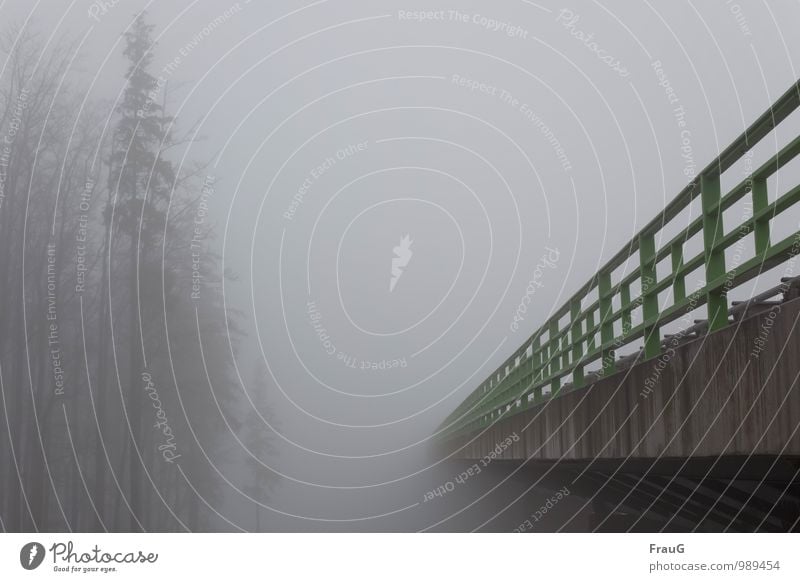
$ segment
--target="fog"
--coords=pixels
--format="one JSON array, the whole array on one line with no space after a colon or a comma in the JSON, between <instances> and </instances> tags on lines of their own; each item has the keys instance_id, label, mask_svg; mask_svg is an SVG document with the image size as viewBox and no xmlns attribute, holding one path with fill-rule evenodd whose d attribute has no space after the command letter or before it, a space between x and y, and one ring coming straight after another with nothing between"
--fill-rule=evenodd
<instances>
[{"instance_id":1,"label":"fog","mask_svg":"<svg viewBox=\"0 0 800 582\"><path fill-rule=\"evenodd\" d=\"M576 2L564 6L518 0L494 4L469 0L411 4L380 1L287 1L0 1L4 42L0 68L2 130L7 134L22 84L14 80L15 54L31 49L30 76L50 75L37 121L15 151L29 163L4 190L0 224L9 241L4 249L1 349L5 417L0 449L6 492L0 510L5 530L401 531L499 528L505 504L491 498L470 506L499 479L487 473L450 495L426 501L426 495L461 472L435 445L443 419L702 169L796 80L798 3ZM135 299L129 292L131 240L103 229L122 220L126 168L133 162L114 144L128 85L126 39L139 15L151 28L147 72L157 81L145 104L163 123L158 159L168 160L180 180L163 184L163 216L138 222L139 247L150 251ZM46 329L46 275L46 231L65 223L70 246L82 227L93 240L86 295L58 298L65 388L54 392L52 364L33 331ZM147 416L141 429L122 430L134 408L150 401L135 382L140 369L152 374L181 459L168 460ZM59 257L60 289L76 286L75 251L71 246ZM94 180L91 213L79 207L85 179ZM64 134L54 138L47 121L56 110ZM38 448L46 451L31 470L21 460ZM67 188L63 176L68 169L86 172ZM93 403L103 390L112 394L101 409ZM43 489L27 501L33 477ZM41 245L28 242L41 230Z\"/></svg>"}]
</instances>

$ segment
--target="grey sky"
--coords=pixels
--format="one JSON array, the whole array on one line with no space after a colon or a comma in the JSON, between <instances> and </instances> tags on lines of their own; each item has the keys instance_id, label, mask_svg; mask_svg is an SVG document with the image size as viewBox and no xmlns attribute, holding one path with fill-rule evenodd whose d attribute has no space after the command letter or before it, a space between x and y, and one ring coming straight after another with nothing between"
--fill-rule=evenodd
<instances>
[{"instance_id":1,"label":"grey sky","mask_svg":"<svg viewBox=\"0 0 800 582\"><path fill-rule=\"evenodd\" d=\"M238 365L247 384L255 362L266 359L273 431L265 430L278 452L263 461L287 477L266 503L311 521L269 514L276 528L329 528L314 519L352 519L395 511L422 501L427 483L437 481L429 438L441 420L583 282L798 77L800 3L794 2L575 2L556 4L511 0L500 2L273 1L175 0L168 2L0 1L4 21L27 19L46 37L53 30L84 41L74 69L92 98L115 100L123 88L121 35L137 11L147 8L158 37L153 72L169 82L168 107L184 130L197 120L202 140L191 146L187 159L214 159L215 190L210 211L219 236L214 243L239 279L225 288L228 305L245 311L248 333ZM544 269L532 305L515 332L509 327L539 260L546 253L558 260ZM426 527L428 520L417 506L394 518L362 522L358 527ZM411 257L391 292L393 250L409 234ZM246 526L247 510L234 502L224 509Z\"/></svg>"}]
</instances>

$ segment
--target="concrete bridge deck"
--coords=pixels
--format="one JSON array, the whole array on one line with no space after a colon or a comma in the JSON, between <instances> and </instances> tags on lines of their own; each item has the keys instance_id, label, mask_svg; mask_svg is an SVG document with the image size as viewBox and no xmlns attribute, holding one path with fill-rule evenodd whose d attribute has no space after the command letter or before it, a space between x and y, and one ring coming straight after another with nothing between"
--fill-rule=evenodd
<instances>
[{"instance_id":1,"label":"concrete bridge deck","mask_svg":"<svg viewBox=\"0 0 800 582\"><path fill-rule=\"evenodd\" d=\"M694 458L745 455L779 455L800 457L800 391L798 384L800 363L800 298L769 306L770 308L666 351L660 358L639 363L584 388L570 390L522 413L499 420L487 428L448 440L447 446L456 458L481 459L507 437L516 434L520 438L497 456L503 460L565 461L570 460Z\"/></svg>"}]
</instances>

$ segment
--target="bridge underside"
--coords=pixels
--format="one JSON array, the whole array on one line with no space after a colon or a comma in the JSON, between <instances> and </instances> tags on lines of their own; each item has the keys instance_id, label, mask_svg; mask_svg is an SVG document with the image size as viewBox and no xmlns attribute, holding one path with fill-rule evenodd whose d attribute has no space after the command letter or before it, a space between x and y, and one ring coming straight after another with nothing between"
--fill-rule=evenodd
<instances>
[{"instance_id":1,"label":"bridge underside","mask_svg":"<svg viewBox=\"0 0 800 582\"><path fill-rule=\"evenodd\" d=\"M517 477L547 474L551 484L573 484L577 494L591 500L597 529L629 529L624 524L636 523L638 529L716 529L785 531L798 528L800 509L800 390L800 299L792 299L750 314L721 330L679 345L659 358L635 364L588 387L564 393L515 416L512 410L487 429L452 438L444 444L452 458L467 460L492 459L492 463ZM631 523L630 512L637 516Z\"/></svg>"},{"instance_id":2,"label":"bridge underside","mask_svg":"<svg viewBox=\"0 0 800 582\"><path fill-rule=\"evenodd\" d=\"M615 532L704 531L775 532L800 531L800 482L795 478L800 459L774 456L727 456L714 458L602 460L590 464L583 461L550 462L536 461L496 461L482 470L492 472L496 482L506 479L531 489L531 494L522 497L484 528L490 531L510 531L541 505L542 491L553 492L567 488L573 501L568 509L533 524L528 531L608 531Z\"/></svg>"}]
</instances>

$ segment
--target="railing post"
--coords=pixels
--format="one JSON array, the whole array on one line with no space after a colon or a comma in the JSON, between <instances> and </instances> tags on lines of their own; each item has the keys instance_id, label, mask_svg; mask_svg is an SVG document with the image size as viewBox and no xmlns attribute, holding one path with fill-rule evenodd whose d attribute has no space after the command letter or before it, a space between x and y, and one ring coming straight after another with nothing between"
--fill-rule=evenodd
<instances>
[{"instance_id":1,"label":"railing post","mask_svg":"<svg viewBox=\"0 0 800 582\"><path fill-rule=\"evenodd\" d=\"M684 264L682 242L673 243L671 250L671 261L673 280L673 298L675 305L686 298L686 291L685 278L680 272Z\"/></svg>"},{"instance_id":2,"label":"railing post","mask_svg":"<svg viewBox=\"0 0 800 582\"><path fill-rule=\"evenodd\" d=\"M532 349L532 360L533 384L540 382L543 376L543 369L542 352L540 346L540 339L538 331L536 335L531 341ZM542 394L541 385L533 390L534 400L539 399Z\"/></svg>"},{"instance_id":3,"label":"railing post","mask_svg":"<svg viewBox=\"0 0 800 582\"><path fill-rule=\"evenodd\" d=\"M551 365L552 367L551 357L552 349L549 337L546 341L542 340L542 381L551 374Z\"/></svg>"},{"instance_id":4,"label":"railing post","mask_svg":"<svg viewBox=\"0 0 800 582\"><path fill-rule=\"evenodd\" d=\"M573 358L573 363L579 362L582 356L581 343L577 340L581 333L581 327L579 318L581 309L581 303L580 299L574 299L570 307L571 325L572 356ZM573 386L580 389L584 384L584 370L582 365L576 365L573 370Z\"/></svg>"},{"instance_id":5,"label":"railing post","mask_svg":"<svg viewBox=\"0 0 800 582\"><path fill-rule=\"evenodd\" d=\"M549 358L550 362L549 374L554 375L560 371L560 358L557 354L560 347L560 339L554 337L558 334L558 322L555 318L550 321L548 336L548 341L550 348ZM551 383L551 395L560 389L560 378L554 378Z\"/></svg>"},{"instance_id":6,"label":"railing post","mask_svg":"<svg viewBox=\"0 0 800 582\"><path fill-rule=\"evenodd\" d=\"M770 227L769 223L770 217L767 215L759 219L755 220L754 228L755 248L756 256L763 256L769 248L770 244ZM755 178L752 184L752 192L753 212L755 216L769 205L767 183L765 178Z\"/></svg>"},{"instance_id":7,"label":"railing post","mask_svg":"<svg viewBox=\"0 0 800 582\"><path fill-rule=\"evenodd\" d=\"M509 375L508 391L513 394L516 390L517 386L520 382L520 378L522 373L521 367L522 361L522 356L517 356L512 359L512 363L511 365L512 369ZM519 364L516 363L519 358Z\"/></svg>"},{"instance_id":8,"label":"railing post","mask_svg":"<svg viewBox=\"0 0 800 582\"><path fill-rule=\"evenodd\" d=\"M622 314L621 318L622 326L622 331L623 337L626 337L632 328L632 317L630 289L630 284L625 284L620 287L621 306Z\"/></svg>"},{"instance_id":9,"label":"railing post","mask_svg":"<svg viewBox=\"0 0 800 582\"><path fill-rule=\"evenodd\" d=\"M709 176L702 174L701 179L701 201L703 216L703 231L706 277L706 283L709 284L724 276L726 272L724 250L717 248L717 243L724 235L722 211L720 204L721 196L719 175ZM728 321L728 306L725 288L708 291L707 300L709 331L713 331L725 327Z\"/></svg>"},{"instance_id":10,"label":"railing post","mask_svg":"<svg viewBox=\"0 0 800 582\"><path fill-rule=\"evenodd\" d=\"M586 327L587 333L594 329L594 311L588 311L586 317ZM596 348L595 341L595 333L591 332L587 338L587 354L592 352Z\"/></svg>"},{"instance_id":11,"label":"railing post","mask_svg":"<svg viewBox=\"0 0 800 582\"><path fill-rule=\"evenodd\" d=\"M660 353L660 335L658 322L658 296L652 291L657 284L655 237L653 233L640 234L639 243L640 265L642 297L642 311L644 327L644 358L650 358L656 356Z\"/></svg>"},{"instance_id":12,"label":"railing post","mask_svg":"<svg viewBox=\"0 0 800 582\"><path fill-rule=\"evenodd\" d=\"M598 287L600 315L601 345L605 345L614 340L613 327L613 323L611 319L613 308L611 293L611 274L602 272L599 274ZM616 370L615 351L613 347L605 347L602 351L602 367L603 375L608 375L612 373Z\"/></svg>"}]
</instances>

